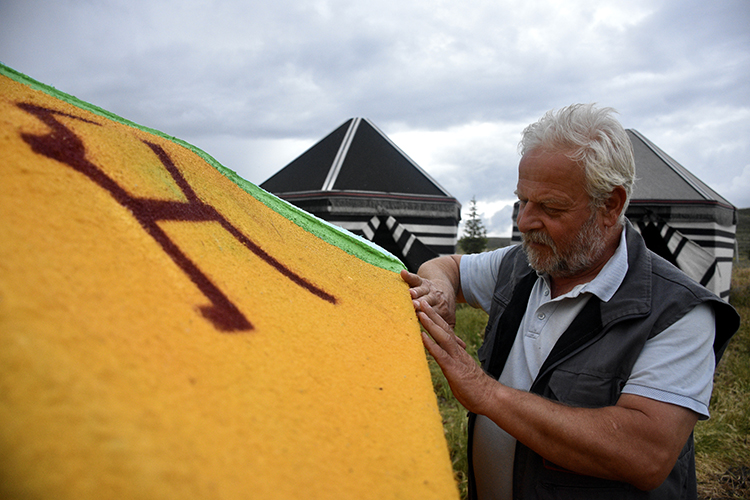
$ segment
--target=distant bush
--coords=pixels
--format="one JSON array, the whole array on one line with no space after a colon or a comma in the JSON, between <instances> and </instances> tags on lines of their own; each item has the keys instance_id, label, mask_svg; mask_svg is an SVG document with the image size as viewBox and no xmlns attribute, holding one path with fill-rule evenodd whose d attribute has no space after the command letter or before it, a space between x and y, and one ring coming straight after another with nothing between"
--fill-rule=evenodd
<instances>
[{"instance_id":1,"label":"distant bush","mask_svg":"<svg viewBox=\"0 0 750 500\"><path fill-rule=\"evenodd\" d=\"M458 241L460 249L466 254L479 253L487 249L488 240L485 227L478 213L476 203L476 199L472 197L470 208L469 217L465 224L464 234Z\"/></svg>"}]
</instances>

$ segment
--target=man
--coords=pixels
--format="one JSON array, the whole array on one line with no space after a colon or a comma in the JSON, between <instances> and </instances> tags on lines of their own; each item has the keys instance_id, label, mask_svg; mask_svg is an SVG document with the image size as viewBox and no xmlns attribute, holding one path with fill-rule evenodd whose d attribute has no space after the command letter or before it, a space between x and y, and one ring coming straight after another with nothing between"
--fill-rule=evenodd
<instances>
[{"instance_id":1,"label":"man","mask_svg":"<svg viewBox=\"0 0 750 500\"><path fill-rule=\"evenodd\" d=\"M470 493L471 498L696 498L692 432L697 420L707 418L715 364L740 322L734 309L645 248L642 238L624 218L636 174L630 139L609 108L599 109L591 105L574 105L548 114L524 130L516 194L520 202L517 223L524 244L481 254L439 257L422 265L416 275L402 270L424 330L423 343L441 367L457 399L470 411L469 433ZM478 367L453 332L456 301L465 301L490 313Z\"/></svg>"}]
</instances>

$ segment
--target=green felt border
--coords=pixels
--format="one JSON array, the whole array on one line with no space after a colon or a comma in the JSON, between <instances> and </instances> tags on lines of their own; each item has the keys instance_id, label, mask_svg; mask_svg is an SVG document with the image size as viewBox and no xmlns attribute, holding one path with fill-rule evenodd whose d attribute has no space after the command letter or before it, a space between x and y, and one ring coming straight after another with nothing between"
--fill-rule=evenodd
<instances>
[{"instance_id":1,"label":"green felt border","mask_svg":"<svg viewBox=\"0 0 750 500\"><path fill-rule=\"evenodd\" d=\"M134 123L110 112L35 80L28 76L0 63L0 74L36 90L41 91L53 97L85 110L122 124L136 128L171 141L192 151L246 192L270 208L314 235L352 255L368 263L393 272L398 272L406 267L401 261L385 250L367 240L335 226L313 215L298 208L266 191L241 177L235 172L225 167L204 151L182 140L153 129Z\"/></svg>"}]
</instances>

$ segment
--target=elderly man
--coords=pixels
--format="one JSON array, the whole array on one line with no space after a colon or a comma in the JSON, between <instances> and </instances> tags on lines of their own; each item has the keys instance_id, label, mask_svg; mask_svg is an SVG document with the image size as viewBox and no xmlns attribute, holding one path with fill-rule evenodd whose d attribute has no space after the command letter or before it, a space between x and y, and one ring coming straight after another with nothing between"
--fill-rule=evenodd
<instances>
[{"instance_id":1,"label":"elderly man","mask_svg":"<svg viewBox=\"0 0 750 500\"><path fill-rule=\"evenodd\" d=\"M574 105L546 115L523 131L516 194L520 202L517 222L524 244L475 255L439 257L422 265L417 274L403 272L424 330L423 343L441 367L457 399L470 411L469 432L470 497L479 498L696 498L692 432L697 420L707 418L715 364L740 322L734 309L649 250L624 216L635 178L631 141L609 108L599 109L591 105ZM483 368L474 362L452 330L457 300L485 309L490 315L479 357Z\"/></svg>"}]
</instances>

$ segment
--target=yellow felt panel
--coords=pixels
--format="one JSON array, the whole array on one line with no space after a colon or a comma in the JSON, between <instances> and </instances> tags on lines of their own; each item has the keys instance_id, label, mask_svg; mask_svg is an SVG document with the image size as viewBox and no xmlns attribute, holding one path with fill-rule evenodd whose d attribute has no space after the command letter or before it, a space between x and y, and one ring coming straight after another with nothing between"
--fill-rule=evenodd
<instances>
[{"instance_id":1,"label":"yellow felt panel","mask_svg":"<svg viewBox=\"0 0 750 500\"><path fill-rule=\"evenodd\" d=\"M93 498L279 498L436 499L457 497L439 415L407 287L396 273L371 265L316 237L248 194L192 151L172 141L86 110L0 75L0 470L0 498Z\"/></svg>"}]
</instances>

